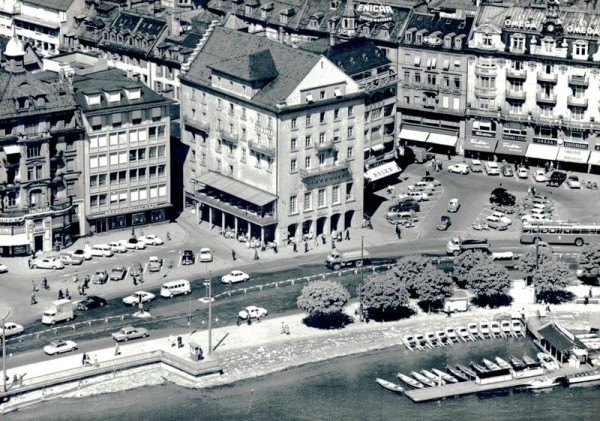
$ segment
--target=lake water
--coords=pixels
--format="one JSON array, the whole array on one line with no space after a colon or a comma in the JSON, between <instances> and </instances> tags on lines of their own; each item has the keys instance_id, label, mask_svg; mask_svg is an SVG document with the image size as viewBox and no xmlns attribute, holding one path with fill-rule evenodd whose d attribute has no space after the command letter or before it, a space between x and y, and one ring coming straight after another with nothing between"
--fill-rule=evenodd
<instances>
[{"instance_id":1,"label":"lake water","mask_svg":"<svg viewBox=\"0 0 600 421\"><path fill-rule=\"evenodd\" d=\"M465 421L496 420L596 420L600 411L600 386L571 388L557 387L547 393L519 392L515 391L499 396L469 396L428 403L414 404L407 397L389 392L375 383L375 376L402 383L394 377L398 371L408 374L412 370L437 368L442 369L447 365L499 356L507 360L511 354L520 357L525 353L533 357L538 353L528 339L485 341L414 353L399 347L317 363L226 386L205 390L191 390L171 385L139 389L124 393L103 395L85 399L57 400L4 416L6 420L48 421L53 420L156 420L164 421L187 420L402 420L458 420Z\"/></svg>"}]
</instances>

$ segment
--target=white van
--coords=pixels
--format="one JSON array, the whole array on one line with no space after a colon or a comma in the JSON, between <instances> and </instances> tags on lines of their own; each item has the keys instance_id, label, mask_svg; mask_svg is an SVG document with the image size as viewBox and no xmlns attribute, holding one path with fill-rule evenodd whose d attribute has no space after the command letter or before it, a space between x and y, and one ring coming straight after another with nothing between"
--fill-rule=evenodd
<instances>
[{"instance_id":1,"label":"white van","mask_svg":"<svg viewBox=\"0 0 600 421\"><path fill-rule=\"evenodd\" d=\"M111 247L107 244L96 244L98 245L93 245L91 248L91 252L92 256L97 257L111 257L115 254L114 253Z\"/></svg>"},{"instance_id":2,"label":"white van","mask_svg":"<svg viewBox=\"0 0 600 421\"><path fill-rule=\"evenodd\" d=\"M167 298L171 298L177 295L181 295L181 294L185 295L191 293L191 287L189 281L184 279L172 281L166 283L162 285L160 293L161 297Z\"/></svg>"}]
</instances>

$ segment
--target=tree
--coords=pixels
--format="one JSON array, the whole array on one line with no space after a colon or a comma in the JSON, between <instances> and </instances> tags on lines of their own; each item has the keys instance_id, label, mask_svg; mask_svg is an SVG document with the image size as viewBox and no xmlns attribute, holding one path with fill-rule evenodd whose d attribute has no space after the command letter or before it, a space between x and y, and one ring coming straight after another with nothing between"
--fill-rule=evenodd
<instances>
[{"instance_id":1,"label":"tree","mask_svg":"<svg viewBox=\"0 0 600 421\"><path fill-rule=\"evenodd\" d=\"M489 262L490 260L488 255L481 250L468 250L458 256L454 260L454 266L453 273L454 275L460 283L465 283L467 278L468 273L477 265L483 262Z\"/></svg>"},{"instance_id":2,"label":"tree","mask_svg":"<svg viewBox=\"0 0 600 421\"><path fill-rule=\"evenodd\" d=\"M600 243L592 243L584 246L581 250L579 257L579 267L582 271L584 276L591 277L600 277Z\"/></svg>"},{"instance_id":3,"label":"tree","mask_svg":"<svg viewBox=\"0 0 600 421\"><path fill-rule=\"evenodd\" d=\"M428 313L432 306L440 306L443 302L444 298L452 296L454 288L454 282L451 276L443 271L432 265L425 267L425 270L418 275L415 282L416 286L416 294L423 307L426 307Z\"/></svg>"},{"instance_id":4,"label":"tree","mask_svg":"<svg viewBox=\"0 0 600 421\"><path fill-rule=\"evenodd\" d=\"M516 265L515 264L516 269L524 273L524 275L530 279L536 273L536 268L540 266L553 258L552 249L549 247L534 247L528 249L520 256Z\"/></svg>"},{"instance_id":5,"label":"tree","mask_svg":"<svg viewBox=\"0 0 600 421\"><path fill-rule=\"evenodd\" d=\"M413 256L407 256L399 259L396 264L392 269L393 274L394 274L399 282L404 284L405 288L409 291L411 297L416 297L418 279L419 275L429 268L434 266L429 259L419 255L415 255Z\"/></svg>"},{"instance_id":6,"label":"tree","mask_svg":"<svg viewBox=\"0 0 600 421\"><path fill-rule=\"evenodd\" d=\"M391 270L386 272L378 273L372 275L367 278L364 283L358 286L357 291L362 308L366 315L377 320L393 320L410 315L412 312L409 308L409 297L408 292L403 282Z\"/></svg>"},{"instance_id":7,"label":"tree","mask_svg":"<svg viewBox=\"0 0 600 421\"><path fill-rule=\"evenodd\" d=\"M332 281L315 281L304 287L301 294L297 299L298 308L309 314L305 322L316 327L323 327L327 328L343 326L347 321L343 311L350 298L350 294L340 283Z\"/></svg>"},{"instance_id":8,"label":"tree","mask_svg":"<svg viewBox=\"0 0 600 421\"><path fill-rule=\"evenodd\" d=\"M567 264L561 261L553 260L549 260L540 265L539 269L532 277L532 282L535 287L538 300L542 300L555 303L561 302L571 295L565 291L566 287L573 281L573 275Z\"/></svg>"},{"instance_id":9,"label":"tree","mask_svg":"<svg viewBox=\"0 0 600 421\"><path fill-rule=\"evenodd\" d=\"M507 303L509 300L507 295L511 286L511 280L508 271L502 266L489 261L484 261L473 267L466 277L467 286L472 293L477 296L477 302L481 305L491 305L495 306Z\"/></svg>"}]
</instances>

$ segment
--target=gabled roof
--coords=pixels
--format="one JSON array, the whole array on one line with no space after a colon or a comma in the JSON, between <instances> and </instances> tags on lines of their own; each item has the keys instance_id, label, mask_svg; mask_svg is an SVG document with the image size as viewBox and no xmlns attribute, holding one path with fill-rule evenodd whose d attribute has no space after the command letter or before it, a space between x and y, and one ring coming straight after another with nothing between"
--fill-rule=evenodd
<instances>
[{"instance_id":1,"label":"gabled roof","mask_svg":"<svg viewBox=\"0 0 600 421\"><path fill-rule=\"evenodd\" d=\"M392 63L379 48L371 41L365 38L354 38L348 41L336 44L327 48L322 54L343 70L346 74L351 75L363 72Z\"/></svg>"},{"instance_id":2,"label":"gabled roof","mask_svg":"<svg viewBox=\"0 0 600 421\"><path fill-rule=\"evenodd\" d=\"M71 6L75 0L21 0L25 3L42 6L49 9L61 11L66 12Z\"/></svg>"},{"instance_id":3,"label":"gabled roof","mask_svg":"<svg viewBox=\"0 0 600 421\"><path fill-rule=\"evenodd\" d=\"M273 63L271 71L275 70L278 74L252 97L252 102L260 106L276 109L276 104L286 100L320 59L319 55L290 47L270 40L266 38L221 27L216 27L191 65L190 69L185 75L181 76L181 81L207 86L211 86L212 67L218 68L221 62L236 58L239 63L242 58L268 50ZM248 77L255 74L256 68L248 72ZM249 65L252 59L247 58ZM254 58L261 58L260 54Z\"/></svg>"},{"instance_id":4,"label":"gabled roof","mask_svg":"<svg viewBox=\"0 0 600 421\"><path fill-rule=\"evenodd\" d=\"M554 323L550 323L540 329L538 333L558 351L562 353L571 349L576 348L586 349L586 346L577 338L573 335L573 340L566 336Z\"/></svg>"},{"instance_id":5,"label":"gabled roof","mask_svg":"<svg viewBox=\"0 0 600 421\"><path fill-rule=\"evenodd\" d=\"M241 79L248 82L252 82L270 80L277 77L278 73L269 50L265 49L261 51L248 54L244 54L240 57L234 57L230 59L219 62L209 66L213 70Z\"/></svg>"}]
</instances>

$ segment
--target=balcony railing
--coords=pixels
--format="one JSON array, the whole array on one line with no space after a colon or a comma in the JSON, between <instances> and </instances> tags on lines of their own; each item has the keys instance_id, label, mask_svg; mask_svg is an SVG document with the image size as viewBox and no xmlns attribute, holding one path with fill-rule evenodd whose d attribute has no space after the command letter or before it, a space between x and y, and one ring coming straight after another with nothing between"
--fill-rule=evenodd
<instances>
[{"instance_id":1,"label":"balcony railing","mask_svg":"<svg viewBox=\"0 0 600 421\"><path fill-rule=\"evenodd\" d=\"M497 94L496 88L484 87L476 86L475 89L475 94L477 97L486 98L494 98L498 95Z\"/></svg>"},{"instance_id":2,"label":"balcony railing","mask_svg":"<svg viewBox=\"0 0 600 421\"><path fill-rule=\"evenodd\" d=\"M249 148L253 150L268 156L275 156L275 150L274 146L261 144L254 140L249 141Z\"/></svg>"},{"instance_id":3,"label":"balcony railing","mask_svg":"<svg viewBox=\"0 0 600 421\"><path fill-rule=\"evenodd\" d=\"M557 95L554 93L548 93L538 92L536 95L536 100L539 104L540 103L555 105L557 102Z\"/></svg>"},{"instance_id":4,"label":"balcony railing","mask_svg":"<svg viewBox=\"0 0 600 421\"><path fill-rule=\"evenodd\" d=\"M570 75L568 81L569 85L574 86L588 87L589 85L589 79L585 76L574 75Z\"/></svg>"},{"instance_id":5,"label":"balcony railing","mask_svg":"<svg viewBox=\"0 0 600 421\"><path fill-rule=\"evenodd\" d=\"M322 150L332 149L334 146L334 144L332 140L327 140L329 141L321 142L317 143L315 146L318 151L324 151Z\"/></svg>"},{"instance_id":6,"label":"balcony railing","mask_svg":"<svg viewBox=\"0 0 600 421\"><path fill-rule=\"evenodd\" d=\"M586 108L588 105L588 98L586 97L577 97L569 94L568 99L568 104L569 106L582 107Z\"/></svg>"},{"instance_id":7,"label":"balcony railing","mask_svg":"<svg viewBox=\"0 0 600 421\"><path fill-rule=\"evenodd\" d=\"M200 201L230 214L259 225L264 226L277 223L277 218L275 214L271 213L265 213L263 216L257 213L234 205L234 204L223 201L213 196L208 195L205 193L201 192L199 193Z\"/></svg>"},{"instance_id":8,"label":"balcony railing","mask_svg":"<svg viewBox=\"0 0 600 421\"><path fill-rule=\"evenodd\" d=\"M495 66L491 67L487 66L481 66L479 63L475 68L475 72L477 76L496 76L497 74L497 67Z\"/></svg>"},{"instance_id":9,"label":"balcony railing","mask_svg":"<svg viewBox=\"0 0 600 421\"><path fill-rule=\"evenodd\" d=\"M557 83L557 79L558 77L556 73L537 72L537 81L542 82Z\"/></svg>"},{"instance_id":10,"label":"balcony railing","mask_svg":"<svg viewBox=\"0 0 600 421\"><path fill-rule=\"evenodd\" d=\"M308 169L302 169L299 171L301 179L305 179L310 177L332 173L338 171L345 171L350 172L349 163L346 161L335 164L318 166Z\"/></svg>"},{"instance_id":11,"label":"balcony railing","mask_svg":"<svg viewBox=\"0 0 600 421\"><path fill-rule=\"evenodd\" d=\"M236 144L239 142L239 135L222 129L218 131L218 136L223 140L231 143Z\"/></svg>"},{"instance_id":12,"label":"balcony railing","mask_svg":"<svg viewBox=\"0 0 600 421\"><path fill-rule=\"evenodd\" d=\"M518 70L510 68L506 70L506 74L507 78L517 79L522 80L526 80L527 76L527 73L525 69Z\"/></svg>"},{"instance_id":13,"label":"balcony railing","mask_svg":"<svg viewBox=\"0 0 600 421\"><path fill-rule=\"evenodd\" d=\"M366 91L370 91L375 90L395 83L399 80L397 74L390 71L389 73L380 74L367 78L358 81L360 87Z\"/></svg>"},{"instance_id":14,"label":"balcony railing","mask_svg":"<svg viewBox=\"0 0 600 421\"><path fill-rule=\"evenodd\" d=\"M507 99L525 100L526 98L526 92L512 89L507 89L505 95Z\"/></svg>"},{"instance_id":15,"label":"balcony railing","mask_svg":"<svg viewBox=\"0 0 600 421\"><path fill-rule=\"evenodd\" d=\"M201 121L188 116L183 116L184 124L185 124L200 130L207 132L210 130L210 123Z\"/></svg>"}]
</instances>

